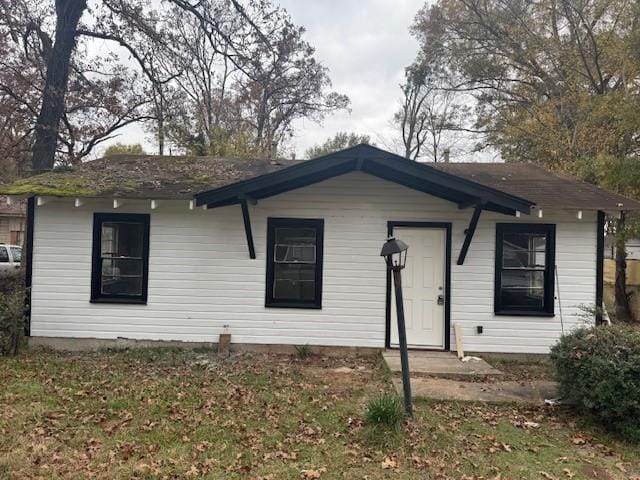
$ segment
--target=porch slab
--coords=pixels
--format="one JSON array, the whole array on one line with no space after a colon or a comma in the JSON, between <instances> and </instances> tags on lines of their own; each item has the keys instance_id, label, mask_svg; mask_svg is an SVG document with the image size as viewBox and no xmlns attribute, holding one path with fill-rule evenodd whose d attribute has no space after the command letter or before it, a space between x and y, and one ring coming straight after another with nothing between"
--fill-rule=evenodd
<instances>
[{"instance_id":1,"label":"porch slab","mask_svg":"<svg viewBox=\"0 0 640 480\"><path fill-rule=\"evenodd\" d=\"M503 372L493 367L481 359L472 358L464 362L458 359L454 353L448 352L418 351L409 351L409 369L412 376L436 376L457 377L476 377L480 376L491 377L503 375ZM383 354L384 359L392 373L401 373L401 367L400 354L398 350L386 350Z\"/></svg>"},{"instance_id":2,"label":"porch slab","mask_svg":"<svg viewBox=\"0 0 640 480\"><path fill-rule=\"evenodd\" d=\"M412 398L427 398L439 400L495 402L512 402L534 404L543 404L545 399L555 398L557 394L557 383L550 381L534 381L526 382L508 381L487 383L469 382L438 378L411 378ZM393 382L397 392L402 395L402 380L394 377Z\"/></svg>"}]
</instances>

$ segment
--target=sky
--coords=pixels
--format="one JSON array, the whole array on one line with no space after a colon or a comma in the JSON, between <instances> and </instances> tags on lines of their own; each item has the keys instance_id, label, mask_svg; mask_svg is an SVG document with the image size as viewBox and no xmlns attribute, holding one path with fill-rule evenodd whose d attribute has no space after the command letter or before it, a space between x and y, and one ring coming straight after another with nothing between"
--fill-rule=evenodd
<instances>
[{"instance_id":1,"label":"sky","mask_svg":"<svg viewBox=\"0 0 640 480\"><path fill-rule=\"evenodd\" d=\"M339 112L328 115L320 125L308 120L300 120L295 123L295 135L291 146L298 157L302 157L306 149L325 140L340 131L368 134L376 145L391 150L399 139L391 124L392 117L399 107L401 94L399 86L403 79L404 68L412 62L418 50L418 42L409 34L409 28L417 12L424 4L423 0L275 0L288 11L296 23L307 28L306 38L316 49L316 58L327 67L335 91L348 95L351 99L350 112ZM154 153L151 141L140 141L150 136L140 126L134 125L122 130L120 135L109 143L143 143L150 153Z\"/></svg>"},{"instance_id":2,"label":"sky","mask_svg":"<svg viewBox=\"0 0 640 480\"><path fill-rule=\"evenodd\" d=\"M280 0L280 5L288 10L295 22L306 27L308 40L316 49L318 59L329 69L334 89L349 96L351 100L350 112L337 112L325 119L321 125L305 120L300 120L295 124L296 136L294 140L297 152L301 155L306 148L321 142L340 131L352 132L369 135L373 142L384 148L392 148L393 139L398 136L391 126L392 117L399 108L401 93L399 86L403 82L404 70L414 59L418 50L418 42L409 34L409 28L417 12L424 4L424 0L324 0L320 1Z\"/></svg>"}]
</instances>

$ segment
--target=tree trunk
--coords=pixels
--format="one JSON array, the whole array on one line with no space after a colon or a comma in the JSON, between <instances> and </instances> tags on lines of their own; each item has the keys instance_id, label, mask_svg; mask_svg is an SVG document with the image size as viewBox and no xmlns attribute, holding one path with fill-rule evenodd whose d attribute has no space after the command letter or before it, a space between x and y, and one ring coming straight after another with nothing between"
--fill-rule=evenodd
<instances>
[{"instance_id":1,"label":"tree trunk","mask_svg":"<svg viewBox=\"0 0 640 480\"><path fill-rule=\"evenodd\" d=\"M35 141L33 146L31 167L35 173L53 168L56 149L59 124L64 111L64 102L67 86L71 56L75 45L78 22L87 5L86 0L56 0L56 27L55 40L47 59L47 68L44 91L40 110L35 128Z\"/></svg>"},{"instance_id":2,"label":"tree trunk","mask_svg":"<svg viewBox=\"0 0 640 480\"><path fill-rule=\"evenodd\" d=\"M616 266L615 283L615 304L616 320L624 322L628 322L633 320L633 316L630 305L629 298L626 287L626 251L625 242L626 238L625 231L625 215L622 211L620 217L617 222L616 235L616 247L615 262Z\"/></svg>"}]
</instances>

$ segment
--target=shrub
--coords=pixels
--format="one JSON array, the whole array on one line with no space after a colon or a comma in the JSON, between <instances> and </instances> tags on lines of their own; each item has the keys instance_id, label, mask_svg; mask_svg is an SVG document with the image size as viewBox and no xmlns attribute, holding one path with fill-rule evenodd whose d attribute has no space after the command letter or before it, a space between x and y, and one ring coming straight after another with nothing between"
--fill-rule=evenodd
<instances>
[{"instance_id":1,"label":"shrub","mask_svg":"<svg viewBox=\"0 0 640 480\"><path fill-rule=\"evenodd\" d=\"M404 417L404 407L401 397L394 393L385 393L368 401L365 411L365 423L372 426L383 426L390 427L398 429Z\"/></svg>"},{"instance_id":2,"label":"shrub","mask_svg":"<svg viewBox=\"0 0 640 480\"><path fill-rule=\"evenodd\" d=\"M23 279L22 275L2 275L0 278L0 355L13 355L17 354L23 338L24 330L25 296Z\"/></svg>"},{"instance_id":3,"label":"shrub","mask_svg":"<svg viewBox=\"0 0 640 480\"><path fill-rule=\"evenodd\" d=\"M640 417L640 330L629 326L618 325L578 329L562 338L551 350L551 358L555 368L561 396L570 403L574 404L581 410L592 414L605 426L634 440L640 440L640 425L638 421Z\"/></svg>"}]
</instances>

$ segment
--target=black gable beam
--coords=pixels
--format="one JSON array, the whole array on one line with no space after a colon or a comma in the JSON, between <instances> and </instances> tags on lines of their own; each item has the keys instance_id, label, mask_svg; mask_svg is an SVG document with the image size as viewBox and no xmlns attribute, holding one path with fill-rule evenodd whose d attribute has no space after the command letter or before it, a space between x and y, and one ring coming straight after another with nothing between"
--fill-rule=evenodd
<instances>
[{"instance_id":1,"label":"black gable beam","mask_svg":"<svg viewBox=\"0 0 640 480\"><path fill-rule=\"evenodd\" d=\"M529 208L528 204L510 202L506 206L502 203L488 202L482 197L461 191L452 186L447 186L440 183L436 183L429 175L422 172L420 178L415 175L396 170L378 162L371 161L364 164L362 171L386 180L453 202L458 204L459 208L467 208L482 202L485 210L510 215L514 215L516 210L521 211L517 207L524 208L525 213L529 213Z\"/></svg>"},{"instance_id":2,"label":"black gable beam","mask_svg":"<svg viewBox=\"0 0 640 480\"><path fill-rule=\"evenodd\" d=\"M373 163L369 163L364 165L362 171L368 173L384 180L390 181L418 191L436 196L452 202L458 203L467 199L467 196L451 189L444 188L440 185L429 182L404 173L395 171L378 164Z\"/></svg>"},{"instance_id":3,"label":"black gable beam","mask_svg":"<svg viewBox=\"0 0 640 480\"><path fill-rule=\"evenodd\" d=\"M296 165L274 172L208 191L202 192L195 195L196 205L205 205L210 206L244 194L256 199L264 198L271 195L264 194L261 198L255 192L263 191L268 192L272 189L278 190L277 186L297 185L303 186L354 170L356 165L356 159L348 159L339 157L334 159L328 158L322 158L322 160L303 161ZM278 194L288 190L280 187ZM305 178L306 183L300 181Z\"/></svg>"},{"instance_id":4,"label":"black gable beam","mask_svg":"<svg viewBox=\"0 0 640 480\"><path fill-rule=\"evenodd\" d=\"M457 265L463 265L465 260L474 235L480 216L482 209L482 204L477 204L472 215L469 226L465 231L465 238L459 256L457 260Z\"/></svg>"},{"instance_id":5,"label":"black gable beam","mask_svg":"<svg viewBox=\"0 0 640 480\"><path fill-rule=\"evenodd\" d=\"M479 184L454 175L443 172L424 164L402 158L391 160L374 158L369 162L382 165L385 170L389 169L437 185L443 189L456 191L463 198L463 202L476 197L486 201L488 205L493 204L513 212L518 211L529 214L532 203L527 200Z\"/></svg>"},{"instance_id":6,"label":"black gable beam","mask_svg":"<svg viewBox=\"0 0 640 480\"><path fill-rule=\"evenodd\" d=\"M351 160L339 164L319 171L315 171L305 175L288 181L275 183L260 189L255 189L251 191L253 197L258 199L265 198L313 184L344 174L348 173L354 170L356 165L356 160Z\"/></svg>"},{"instance_id":7,"label":"black gable beam","mask_svg":"<svg viewBox=\"0 0 640 480\"><path fill-rule=\"evenodd\" d=\"M288 180L274 182L261 188L251 187L246 187L240 191L231 193L230 195L221 195L218 197L209 197L213 199L206 202L207 208L215 208L240 203L242 198L249 198L256 202L261 199L269 197L316 183L352 171L355 163L353 162L345 162L318 172L314 172Z\"/></svg>"}]
</instances>

